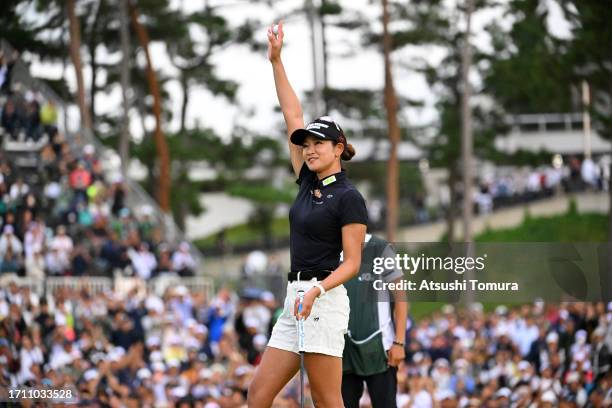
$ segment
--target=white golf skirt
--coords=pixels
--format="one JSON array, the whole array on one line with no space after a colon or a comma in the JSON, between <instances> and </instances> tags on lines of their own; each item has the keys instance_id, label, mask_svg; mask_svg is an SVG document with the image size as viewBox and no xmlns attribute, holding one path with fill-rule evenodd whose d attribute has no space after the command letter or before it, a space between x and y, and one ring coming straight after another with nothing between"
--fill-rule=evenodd
<instances>
[{"instance_id":1,"label":"white golf skirt","mask_svg":"<svg viewBox=\"0 0 612 408\"><path fill-rule=\"evenodd\" d=\"M344 342L344 335L347 334L350 308L346 288L340 284L315 300L309 316L304 322L304 343L305 351L311 353L317 353L339 357L343 356ZM298 329L297 320L294 314L294 303L300 289L306 292L318 282L316 278L306 281L296 281L288 283L286 296L282 315L277 319L267 346L298 353Z\"/></svg>"}]
</instances>

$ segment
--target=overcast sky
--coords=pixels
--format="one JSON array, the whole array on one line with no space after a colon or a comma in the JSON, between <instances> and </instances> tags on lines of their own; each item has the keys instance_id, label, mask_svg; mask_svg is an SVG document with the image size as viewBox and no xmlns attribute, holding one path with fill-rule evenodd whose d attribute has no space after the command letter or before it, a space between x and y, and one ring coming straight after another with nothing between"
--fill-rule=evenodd
<instances>
[{"instance_id":1,"label":"overcast sky","mask_svg":"<svg viewBox=\"0 0 612 408\"><path fill-rule=\"evenodd\" d=\"M188 126L198 124L213 128L223 135L228 135L235 124L246 126L264 134L277 133L281 115L273 111L277 103L272 74L264 52L255 54L243 47L230 48L216 56L217 72L224 78L236 80L240 85L238 95L239 107L233 106L221 98L212 97L205 89L197 88L191 91L189 108L187 114ZM312 87L313 79L309 29L304 17L291 15L291 11L299 7L303 0L274 1L274 9L261 5L251 5L236 7L228 7L223 11L232 26L237 26L247 18L256 18L270 23L278 16L285 16L285 46L283 50L283 58L289 78L299 96ZM424 58L433 63L441 60L444 53L434 47L408 47L393 55L396 91L407 97L424 100L425 108L412 108L402 114L411 125L425 125L435 120L434 96L421 75L409 71L399 66L416 58ZM372 50L361 52L350 58L332 58L329 63L329 86L340 88L361 87L380 89L383 85L383 62L380 54ZM495 18L505 26L512 24L509 18L503 16L501 9L476 12L474 20L475 44L480 47L487 47L489 42L483 28ZM328 34L329 49L332 55L345 53L353 46L357 47L360 41L358 34L341 30L329 29ZM554 0L546 0L549 6L549 27L555 35L566 38L569 34L569 28ZM374 21L378 21L381 9L380 2L368 0L341 0L345 8L362 10ZM110 93L97 95L96 104L97 113L107 113L121 108L120 92L118 87ZM166 86L173 100L168 105L172 107L175 119L165 126L168 130L176 130L179 124L181 93L180 88L175 81ZM156 68L172 74L173 70L165 54L164 45L157 43L152 48L153 60ZM32 63L32 74L58 78L61 74L61 67L48 64ZM200 9L205 0L175 0L176 7L183 7L186 11ZM112 63L119 63L120 54L109 55L102 49L98 49L98 57ZM142 132L139 121L132 117L132 131L137 135ZM70 68L67 73L70 86L75 89L74 72ZM209 0L209 4L234 4L235 0ZM262 26L257 35L259 40L266 41L266 27ZM89 84L90 70L85 68L86 84ZM150 130L154 123L147 123ZM456 0L447 0L451 5ZM77 114L76 108L71 114ZM312 119L307 115L306 120Z\"/></svg>"}]
</instances>

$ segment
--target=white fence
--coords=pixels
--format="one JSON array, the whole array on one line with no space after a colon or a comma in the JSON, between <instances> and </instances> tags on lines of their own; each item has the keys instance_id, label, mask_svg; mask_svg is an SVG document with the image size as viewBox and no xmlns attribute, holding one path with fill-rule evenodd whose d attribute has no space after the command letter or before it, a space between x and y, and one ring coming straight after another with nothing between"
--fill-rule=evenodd
<instances>
[{"instance_id":1,"label":"white fence","mask_svg":"<svg viewBox=\"0 0 612 408\"><path fill-rule=\"evenodd\" d=\"M205 277L182 277L172 274L163 275L146 281L139 278L133 278L116 276L115 278L101 277L48 277L42 280L29 277L18 277L12 274L0 277L0 287L6 287L14 282L20 287L27 287L34 292L41 294L45 292L52 293L59 289L65 289L77 291L85 290L92 294L101 293L112 290L119 294L128 294L134 289L162 295L167 289L179 286L184 286L191 292L205 293L208 300L214 296L214 285L212 279Z\"/></svg>"}]
</instances>

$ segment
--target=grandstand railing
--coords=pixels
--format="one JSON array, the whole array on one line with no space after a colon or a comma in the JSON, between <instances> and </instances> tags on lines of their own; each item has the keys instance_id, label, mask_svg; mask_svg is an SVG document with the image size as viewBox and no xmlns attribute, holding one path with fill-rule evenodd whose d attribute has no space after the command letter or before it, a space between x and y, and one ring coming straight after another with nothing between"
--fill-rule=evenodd
<instances>
[{"instance_id":1,"label":"grandstand railing","mask_svg":"<svg viewBox=\"0 0 612 408\"><path fill-rule=\"evenodd\" d=\"M581 130L583 122L583 113L572 112L574 113L553 113L531 114L506 115L505 120L506 124L510 126L515 132L535 132L556 131L560 130L571 131Z\"/></svg>"},{"instance_id":2,"label":"grandstand railing","mask_svg":"<svg viewBox=\"0 0 612 408\"><path fill-rule=\"evenodd\" d=\"M66 112L68 108L64 100L58 96L56 92L43 82L32 77L27 66L21 59L17 59L10 78L13 83L19 82L27 86L31 90L40 92L46 99L53 100L59 110L63 111L61 126L73 153L80 153L84 144L92 144L100 156L108 159L103 161L106 174L119 173L120 162L117 166L117 160L109 160L110 157L119 157L115 151L101 143L89 129L81 129L77 132L71 132L68 125ZM154 199L134 180L127 178L124 182L128 188L127 199L132 209L147 206L154 210L152 216L158 224L163 227L165 237L168 242L175 243L182 241L189 241L184 233L176 224L171 216L165 214ZM204 258L202 254L194 245L190 245L190 251L200 268ZM15 49L4 39L0 39L0 46L5 55L11 55Z\"/></svg>"},{"instance_id":3,"label":"grandstand railing","mask_svg":"<svg viewBox=\"0 0 612 408\"><path fill-rule=\"evenodd\" d=\"M86 290L90 293L94 294L106 292L112 288L112 281L110 278L100 277L47 277L44 283L46 291L52 293L59 289L69 289L77 291Z\"/></svg>"},{"instance_id":4,"label":"grandstand railing","mask_svg":"<svg viewBox=\"0 0 612 408\"><path fill-rule=\"evenodd\" d=\"M214 295L214 287L212 279L204 277L182 277L172 274L166 274L146 281L140 278L126 277L47 277L43 279L30 277L4 276L0 281L0 287L7 287L11 282L20 287L28 287L31 291L40 295L47 293L53 293L58 290L65 289L78 292L84 290L91 294L98 294L113 291L118 294L129 295L134 289L156 294L160 296L168 289L184 285L191 293L204 293L207 299L211 299Z\"/></svg>"}]
</instances>

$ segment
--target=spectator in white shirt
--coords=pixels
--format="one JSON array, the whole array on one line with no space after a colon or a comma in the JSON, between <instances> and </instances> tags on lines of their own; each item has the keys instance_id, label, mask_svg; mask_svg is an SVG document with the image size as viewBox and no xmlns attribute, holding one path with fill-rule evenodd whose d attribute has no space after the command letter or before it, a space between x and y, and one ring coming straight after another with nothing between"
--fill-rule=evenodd
<instances>
[{"instance_id":1,"label":"spectator in white shirt","mask_svg":"<svg viewBox=\"0 0 612 408\"><path fill-rule=\"evenodd\" d=\"M11 186L9 194L11 201L15 202L19 200L27 195L29 191L29 187L20 176L12 186Z\"/></svg>"},{"instance_id":2,"label":"spectator in white shirt","mask_svg":"<svg viewBox=\"0 0 612 408\"><path fill-rule=\"evenodd\" d=\"M71 262L71 255L73 248L73 241L71 237L66 235L66 231L65 226L61 225L57 227L55 238L53 237L50 244L50 248L56 251L57 258L59 263L64 270L69 269Z\"/></svg>"},{"instance_id":3,"label":"spectator in white shirt","mask_svg":"<svg viewBox=\"0 0 612 408\"><path fill-rule=\"evenodd\" d=\"M40 348L33 345L29 336L24 336L22 340L22 348L20 352L20 370L18 375L19 383L22 384L29 380L33 380L36 378L31 371L32 366L36 364L39 365L44 363L44 359L43 354Z\"/></svg>"},{"instance_id":4,"label":"spectator in white shirt","mask_svg":"<svg viewBox=\"0 0 612 408\"><path fill-rule=\"evenodd\" d=\"M141 243L139 247L138 251L131 249L128 254L135 272L135 275L141 278L146 280L150 278L152 273L157 266L157 262L155 257L153 253L149 250L149 246L145 243Z\"/></svg>"},{"instance_id":5,"label":"spectator in white shirt","mask_svg":"<svg viewBox=\"0 0 612 408\"><path fill-rule=\"evenodd\" d=\"M5 225L2 236L0 238L0 272L17 272L21 263L23 247L21 242L18 237L14 235L14 227L11 225Z\"/></svg>"},{"instance_id":6,"label":"spectator in white shirt","mask_svg":"<svg viewBox=\"0 0 612 408\"><path fill-rule=\"evenodd\" d=\"M46 264L44 255L41 248L40 250L35 250L32 255L25 259L25 265L26 275L38 279L44 279L45 275L45 270Z\"/></svg>"},{"instance_id":7,"label":"spectator in white shirt","mask_svg":"<svg viewBox=\"0 0 612 408\"><path fill-rule=\"evenodd\" d=\"M586 158L581 165L581 176L583 181L590 187L596 187L598 180L598 169L592 159Z\"/></svg>"},{"instance_id":8,"label":"spectator in white shirt","mask_svg":"<svg viewBox=\"0 0 612 408\"><path fill-rule=\"evenodd\" d=\"M193 276L195 271L196 264L190 252L189 253L190 248L188 242L183 242L179 245L179 249L173 254L172 258L172 262L173 270L178 273L182 276Z\"/></svg>"},{"instance_id":9,"label":"spectator in white shirt","mask_svg":"<svg viewBox=\"0 0 612 408\"><path fill-rule=\"evenodd\" d=\"M44 262L46 266L46 270L52 275L62 275L67 269L66 265L62 261L59 252L56 248L51 248L46 254Z\"/></svg>"},{"instance_id":10,"label":"spectator in white shirt","mask_svg":"<svg viewBox=\"0 0 612 408\"><path fill-rule=\"evenodd\" d=\"M42 252L45 238L44 233L44 228L40 223L36 222L32 222L30 226L25 234L24 239L24 249L26 260L31 257L37 252Z\"/></svg>"}]
</instances>

